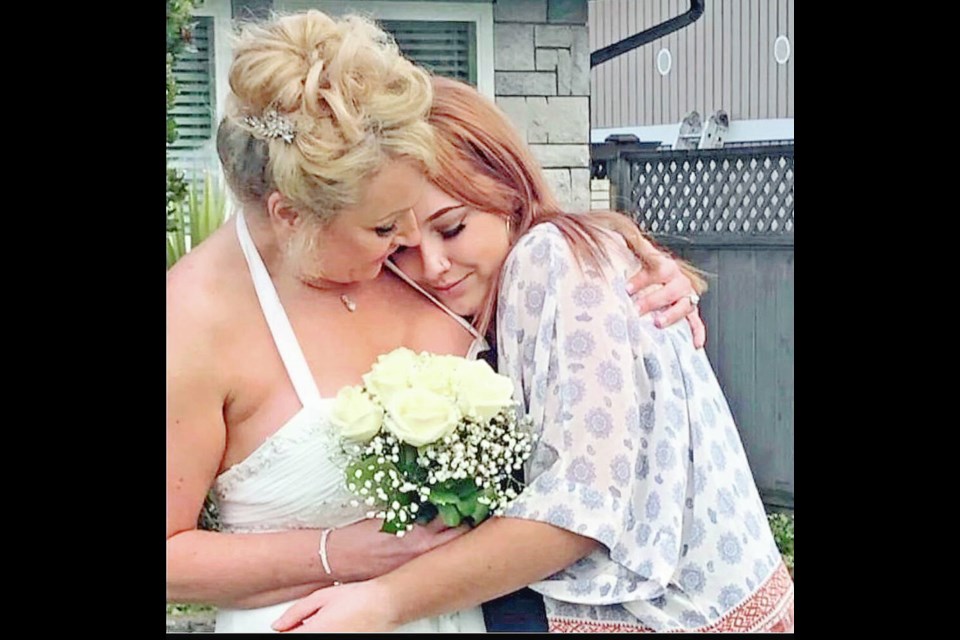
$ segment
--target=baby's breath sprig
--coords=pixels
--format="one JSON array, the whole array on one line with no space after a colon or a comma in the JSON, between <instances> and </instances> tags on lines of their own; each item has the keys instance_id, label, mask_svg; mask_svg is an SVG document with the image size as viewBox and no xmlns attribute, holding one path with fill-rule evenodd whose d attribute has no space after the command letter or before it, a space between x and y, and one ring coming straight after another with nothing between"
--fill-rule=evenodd
<instances>
[{"instance_id":1,"label":"baby's breath sprig","mask_svg":"<svg viewBox=\"0 0 960 640\"><path fill-rule=\"evenodd\" d=\"M401 442L391 433L383 430L364 445L353 449L359 459L348 468L348 486L370 510L366 515L385 519L383 530L402 536L418 522L426 522L438 513L449 526L456 526L465 519L472 524L477 524L491 515L503 515L506 505L518 496L523 487L514 474L531 454L530 418L518 419L516 409L508 408L486 423L465 417L453 432L436 442L417 448Z\"/></svg>"}]
</instances>

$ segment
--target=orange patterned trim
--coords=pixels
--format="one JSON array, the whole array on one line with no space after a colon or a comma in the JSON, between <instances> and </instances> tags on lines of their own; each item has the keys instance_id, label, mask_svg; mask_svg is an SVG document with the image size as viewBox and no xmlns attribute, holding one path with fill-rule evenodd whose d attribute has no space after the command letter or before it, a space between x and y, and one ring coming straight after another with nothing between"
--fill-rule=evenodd
<instances>
[{"instance_id":1,"label":"orange patterned trim","mask_svg":"<svg viewBox=\"0 0 960 640\"><path fill-rule=\"evenodd\" d=\"M779 566L765 583L749 598L714 623L694 629L680 630L680 632L792 632L794 628L794 584L785 565L781 562ZM644 633L655 632L652 628L637 624L618 622L603 622L563 617L552 617L548 620L550 632L559 633Z\"/></svg>"},{"instance_id":2,"label":"orange patterned trim","mask_svg":"<svg viewBox=\"0 0 960 640\"><path fill-rule=\"evenodd\" d=\"M548 617L548 629L550 633L654 633L654 629L640 625L620 622L602 622L569 618L560 618Z\"/></svg>"}]
</instances>

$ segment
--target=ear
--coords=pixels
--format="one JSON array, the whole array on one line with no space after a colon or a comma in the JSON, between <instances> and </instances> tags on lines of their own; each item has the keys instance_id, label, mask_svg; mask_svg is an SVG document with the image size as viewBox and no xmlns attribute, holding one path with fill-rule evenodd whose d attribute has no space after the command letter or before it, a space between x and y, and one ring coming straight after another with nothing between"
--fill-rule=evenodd
<instances>
[{"instance_id":1,"label":"ear","mask_svg":"<svg viewBox=\"0 0 960 640\"><path fill-rule=\"evenodd\" d=\"M272 226L277 227L288 233L294 231L298 224L300 216L299 212L292 208L283 196L277 191L272 191L268 197L266 203L267 214Z\"/></svg>"}]
</instances>

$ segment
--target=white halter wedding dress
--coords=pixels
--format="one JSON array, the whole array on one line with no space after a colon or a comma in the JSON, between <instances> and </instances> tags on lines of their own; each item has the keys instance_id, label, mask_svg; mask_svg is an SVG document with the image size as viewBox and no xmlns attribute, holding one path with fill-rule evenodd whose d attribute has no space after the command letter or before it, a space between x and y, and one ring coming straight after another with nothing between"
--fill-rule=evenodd
<instances>
[{"instance_id":1,"label":"white halter wedding dress","mask_svg":"<svg viewBox=\"0 0 960 640\"><path fill-rule=\"evenodd\" d=\"M240 243L247 261L260 303L281 358L302 405L300 410L244 460L226 470L216 478L213 489L217 498L223 531L238 533L270 532L304 528L342 527L363 519L366 508L349 506L353 497L345 487L344 473L345 463L330 426L329 419L333 398L321 398L311 372L267 271L245 225L242 215L238 214L236 223ZM252 609L218 609L215 632L272 632L271 625L293 602ZM399 632L485 632L482 608L475 607L455 613L416 621L395 630ZM478 335L467 357L474 357L487 346ZM425 293L402 274L397 274L420 291ZM453 317L469 327L458 315Z\"/></svg>"}]
</instances>

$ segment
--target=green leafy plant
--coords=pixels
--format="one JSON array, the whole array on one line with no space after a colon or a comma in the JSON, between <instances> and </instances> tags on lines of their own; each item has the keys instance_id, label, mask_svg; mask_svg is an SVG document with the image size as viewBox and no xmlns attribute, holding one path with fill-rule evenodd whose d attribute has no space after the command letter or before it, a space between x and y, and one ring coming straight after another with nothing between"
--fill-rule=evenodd
<instances>
[{"instance_id":1,"label":"green leafy plant","mask_svg":"<svg viewBox=\"0 0 960 640\"><path fill-rule=\"evenodd\" d=\"M174 231L178 229L177 221L177 211L185 202L188 195L188 186L181 172L167 168L166 194L167 226L167 231Z\"/></svg>"},{"instance_id":2,"label":"green leafy plant","mask_svg":"<svg viewBox=\"0 0 960 640\"><path fill-rule=\"evenodd\" d=\"M791 575L793 575L794 563L794 518L793 514L779 513L770 513L767 516L771 529L778 548Z\"/></svg>"},{"instance_id":3,"label":"green leafy plant","mask_svg":"<svg viewBox=\"0 0 960 640\"><path fill-rule=\"evenodd\" d=\"M168 227L167 236L167 269L171 267L193 247L197 246L222 224L225 218L227 197L225 188L206 171L201 190L196 183L191 183L187 189L187 197L184 204L174 207L172 229Z\"/></svg>"}]
</instances>

